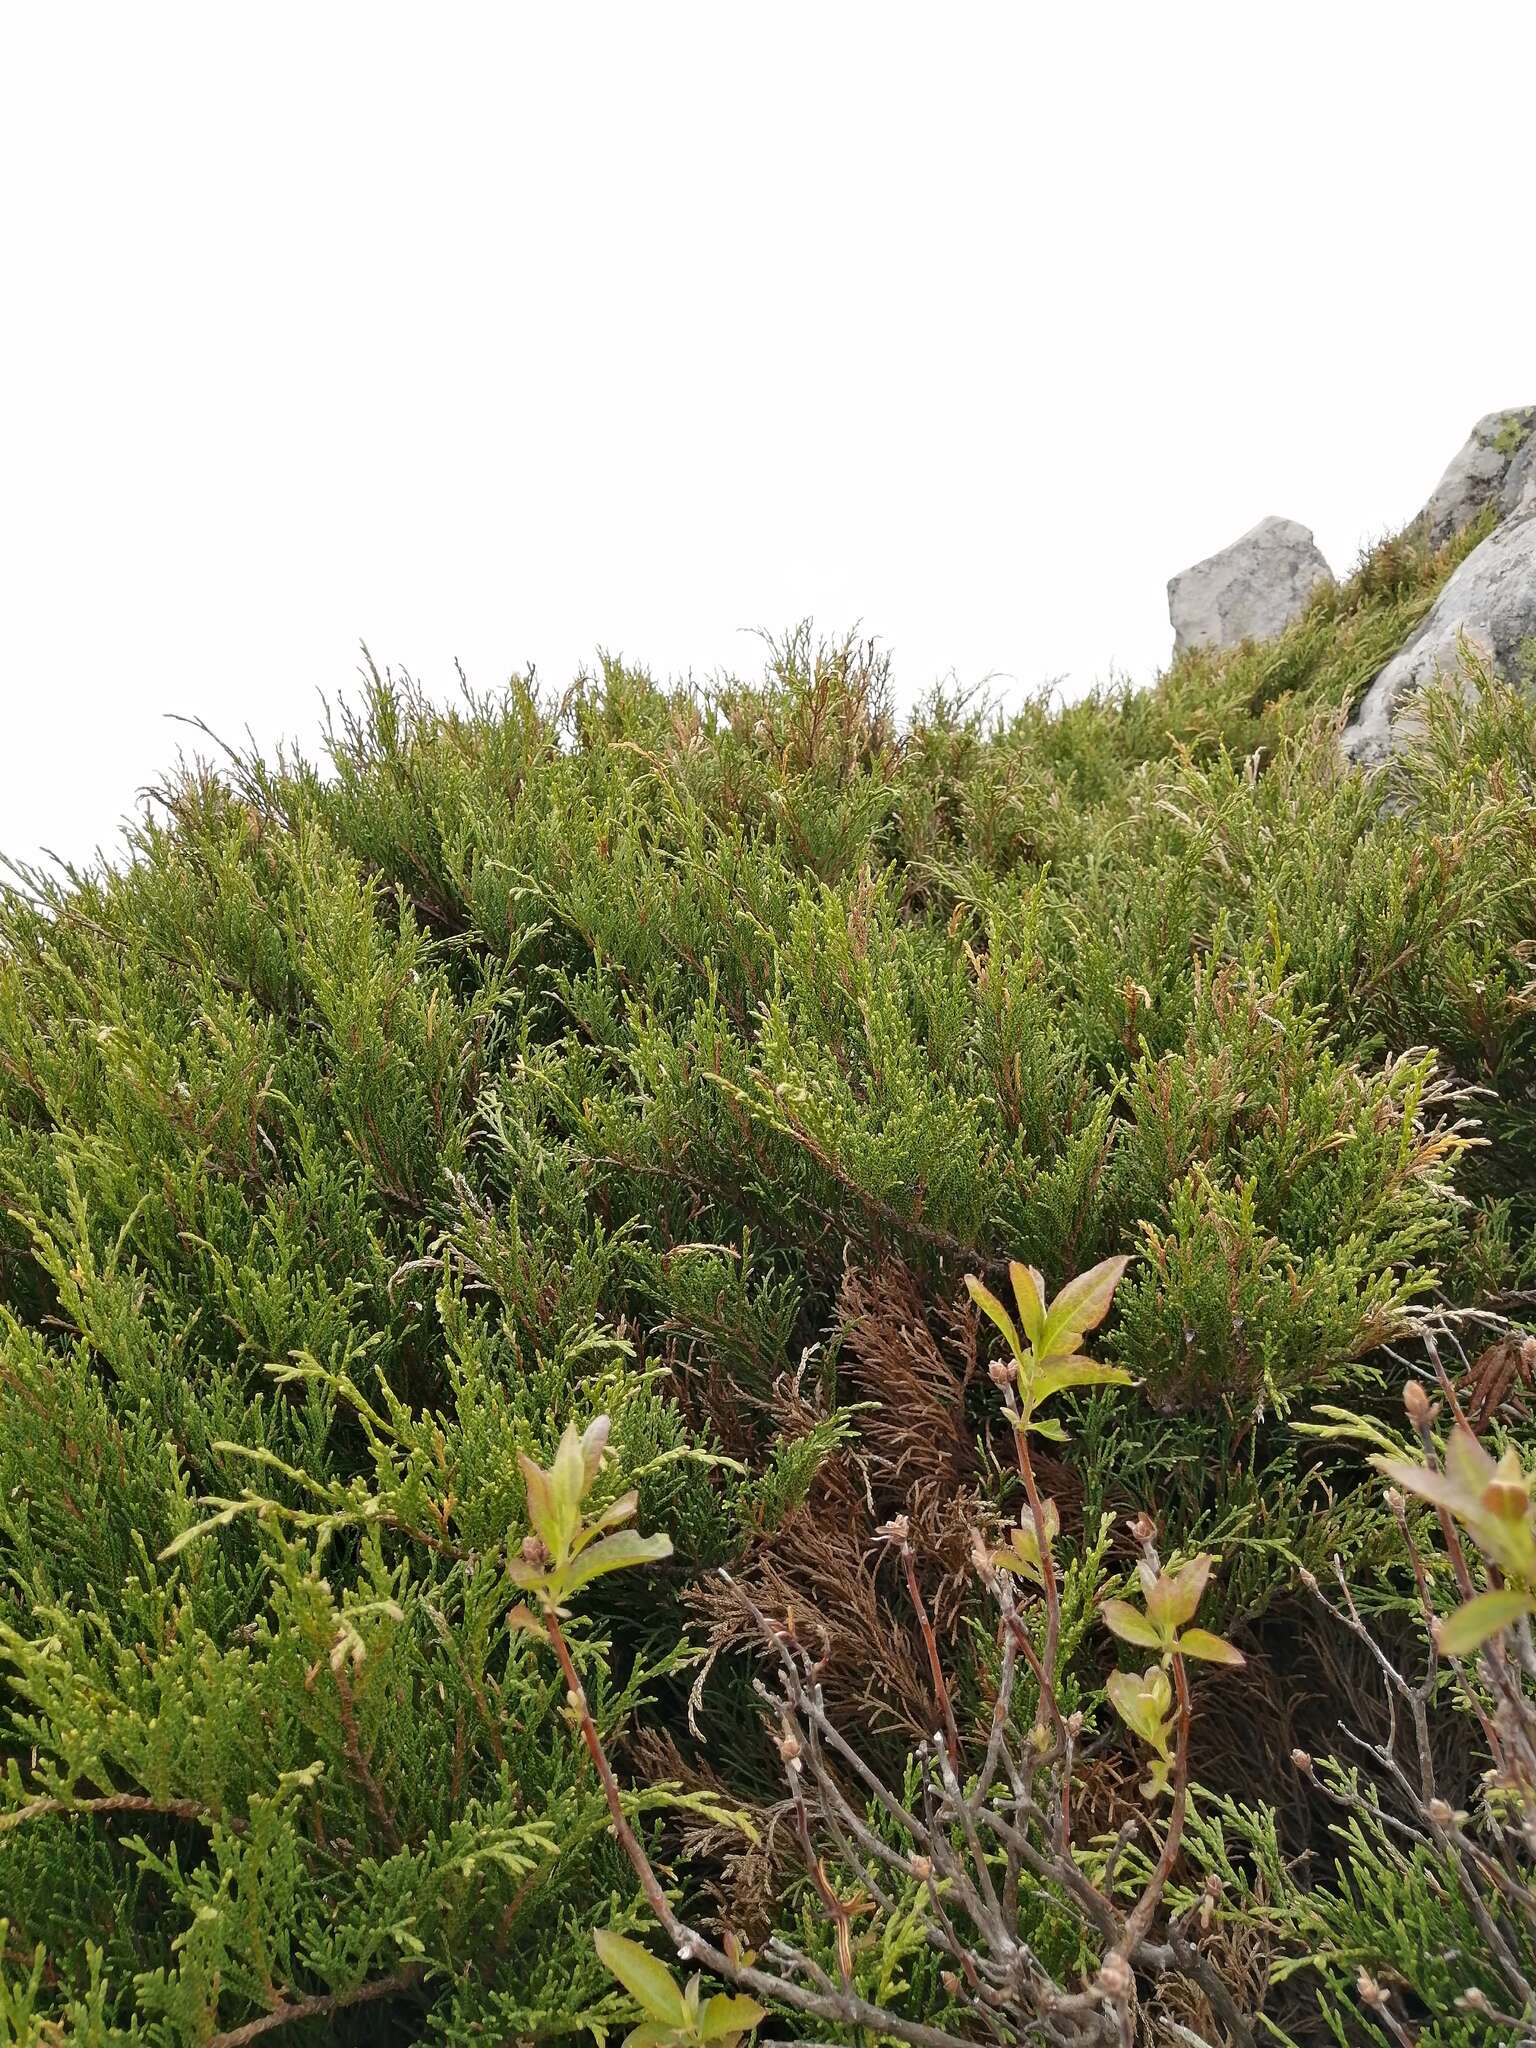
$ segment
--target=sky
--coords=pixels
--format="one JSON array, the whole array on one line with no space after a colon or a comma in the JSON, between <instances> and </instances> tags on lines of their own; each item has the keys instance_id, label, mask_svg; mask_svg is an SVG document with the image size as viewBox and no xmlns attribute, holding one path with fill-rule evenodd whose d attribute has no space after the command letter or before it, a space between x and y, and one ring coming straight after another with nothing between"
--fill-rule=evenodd
<instances>
[{"instance_id":1,"label":"sky","mask_svg":"<svg viewBox=\"0 0 1536 2048\"><path fill-rule=\"evenodd\" d=\"M904 698L949 675L1000 698L1117 675L1150 681L1169 655L1165 580L1272 512L1308 523L1336 569L1416 510L1480 413L1536 399L1528 98L1536 8L1494 4L1123 5L612 5L96 4L65 0L0 13L0 851L87 860L188 740L180 714L231 738L318 740L321 700L355 689L360 646L446 695L458 661L479 686L527 669L560 687L605 649L665 677L757 672L760 628L862 626L888 645Z\"/></svg>"}]
</instances>

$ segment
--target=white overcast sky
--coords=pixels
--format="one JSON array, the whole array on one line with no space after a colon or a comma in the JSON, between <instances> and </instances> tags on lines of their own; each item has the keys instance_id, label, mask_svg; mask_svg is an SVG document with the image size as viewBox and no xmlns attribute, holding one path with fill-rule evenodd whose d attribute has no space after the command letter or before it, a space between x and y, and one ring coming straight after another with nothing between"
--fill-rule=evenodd
<instances>
[{"instance_id":1,"label":"white overcast sky","mask_svg":"<svg viewBox=\"0 0 1536 2048\"><path fill-rule=\"evenodd\" d=\"M359 644L446 690L456 657L480 684L526 666L562 685L601 646L667 675L758 666L751 627L864 625L889 643L906 694L947 673L1009 689L1156 672L1168 653L1165 578L1272 511L1308 522L1336 567L1419 506L1477 414L1536 398L1532 95L1536 8L1505 4L1280 4L776 5L137 4L2 0L0 68L0 849L88 856L183 740L165 713L312 742L320 693L352 687Z\"/></svg>"}]
</instances>

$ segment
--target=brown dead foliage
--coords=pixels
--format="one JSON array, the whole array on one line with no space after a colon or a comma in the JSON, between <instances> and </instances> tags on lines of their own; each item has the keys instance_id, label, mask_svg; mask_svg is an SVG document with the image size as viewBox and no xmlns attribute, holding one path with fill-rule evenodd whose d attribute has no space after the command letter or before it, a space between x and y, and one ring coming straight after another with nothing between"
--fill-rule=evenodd
<instances>
[{"instance_id":1,"label":"brown dead foliage","mask_svg":"<svg viewBox=\"0 0 1536 2048\"><path fill-rule=\"evenodd\" d=\"M1472 1363L1457 1387L1457 1393L1472 1429L1480 1434L1497 1415L1509 1421L1529 1422L1531 1418L1529 1395L1536 1382L1536 1339L1517 1329L1501 1333Z\"/></svg>"},{"instance_id":2,"label":"brown dead foliage","mask_svg":"<svg viewBox=\"0 0 1536 2048\"><path fill-rule=\"evenodd\" d=\"M937 1710L924 1646L893 1556L875 1532L896 1515L907 1517L923 1596L940 1643L953 1644L971 1581L970 1530L980 1513L977 1448L966 1412L966 1393L978 1371L977 1321L967 1302L935 1310L903 1267L892 1261L875 1274L846 1269L836 1303L840 1399L868 1404L859 1416L857 1440L827 1460L804 1503L757 1543L739 1572L739 1590L716 1580L696 1587L691 1602L708 1623L712 1652L749 1643L755 1630L740 1591L771 1619L789 1626L823 1660L822 1681L832 1714L847 1724L915 1740L933 1732ZM787 1434L802 1434L819 1416L817 1401L800 1382L784 1380L773 1391L773 1424Z\"/></svg>"},{"instance_id":3,"label":"brown dead foliage","mask_svg":"<svg viewBox=\"0 0 1536 2048\"><path fill-rule=\"evenodd\" d=\"M1210 1929L1201 1938L1201 1949L1246 2019L1255 2019L1270 2010L1268 1978L1276 1943L1263 1929L1230 1923ZM1136 2014L1136 2048L1168 2048L1171 2043L1196 2039L1210 2044L1225 2043L1231 2038L1216 2017L1204 1992L1190 1979L1172 1971L1158 1980L1152 1995Z\"/></svg>"},{"instance_id":4,"label":"brown dead foliage","mask_svg":"<svg viewBox=\"0 0 1536 2048\"><path fill-rule=\"evenodd\" d=\"M767 1939L789 1879L801 1866L787 1803L768 1806L746 1802L698 1753L685 1753L668 1730L654 1724L637 1727L626 1746L627 1759L638 1777L648 1784L673 1782L687 1792L708 1792L749 1820L756 1839L736 1828L698 1816L676 1816L668 1825L680 1859L687 1863L690 1878L717 1907L720 1926L730 1928L752 1945Z\"/></svg>"},{"instance_id":5,"label":"brown dead foliage","mask_svg":"<svg viewBox=\"0 0 1536 2048\"><path fill-rule=\"evenodd\" d=\"M1273 1610L1243 1633L1244 1668L1197 1679L1192 1768L1207 1789L1251 1801L1254 1786L1262 1783L1277 1812L1282 1846L1292 1855L1319 1857L1324 1868L1339 1851L1332 1831L1339 1811L1312 1777L1285 1762L1295 1750L1350 1759L1358 1756L1357 1741L1380 1745L1392 1740L1393 1722L1377 1665L1360 1643L1309 1602L1298 1601ZM1439 1780L1458 1803L1470 1802L1477 1774L1472 1729L1464 1715L1443 1711L1432 1716L1431 1731ZM1379 1622L1384 1647L1412 1671L1423 1653L1419 1638L1407 1622L1393 1629ZM1397 1735L1402 1761L1411 1765L1410 1733L1399 1716Z\"/></svg>"}]
</instances>

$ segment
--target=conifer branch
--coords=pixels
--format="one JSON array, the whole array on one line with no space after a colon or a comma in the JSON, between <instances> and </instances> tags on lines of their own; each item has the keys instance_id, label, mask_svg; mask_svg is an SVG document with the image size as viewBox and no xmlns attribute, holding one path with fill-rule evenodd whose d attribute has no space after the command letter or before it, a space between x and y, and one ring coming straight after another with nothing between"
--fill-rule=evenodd
<instances>
[{"instance_id":1,"label":"conifer branch","mask_svg":"<svg viewBox=\"0 0 1536 2048\"><path fill-rule=\"evenodd\" d=\"M272 2011L235 2028L219 2032L210 2039L206 2048L244 2048L277 2029L304 2021L325 2018L356 2007L400 1995L415 1988L421 1981L424 1966L415 1962L405 1964L385 1978L372 1980L346 1991L316 1995L289 2001Z\"/></svg>"}]
</instances>

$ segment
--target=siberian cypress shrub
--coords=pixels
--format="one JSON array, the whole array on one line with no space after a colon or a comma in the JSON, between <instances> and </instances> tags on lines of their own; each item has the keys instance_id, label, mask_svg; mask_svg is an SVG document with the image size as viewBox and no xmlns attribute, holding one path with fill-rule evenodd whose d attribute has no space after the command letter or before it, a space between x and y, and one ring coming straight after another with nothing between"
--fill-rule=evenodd
<instances>
[{"instance_id":1,"label":"siberian cypress shrub","mask_svg":"<svg viewBox=\"0 0 1536 2048\"><path fill-rule=\"evenodd\" d=\"M893 1756L934 1721L922 1648L863 1548L881 1515L910 1514L938 1629L984 1695L962 1580L968 1525L1009 1498L986 1415L982 1339L962 1283L1025 1256L1053 1287L1112 1254L1133 1255L1102 1349L1141 1384L1139 1401L1080 1394L1051 1476L1070 1530L1150 1510L1170 1552L1220 1551L1220 1626L1255 1647L1296 1611L1298 1575L1338 1557L1377 1610L1403 1601L1393 1531L1353 1445L1296 1430L1316 1404L1395 1416L1404 1348L1429 1309L1521 1311L1536 1280L1536 715L1492 680L1436 704L1425 739L1384 784L1338 764L1337 714L1426 608L1455 555L1393 542L1272 647L1184 659L1154 688L999 714L939 697L899 720L875 649L790 636L755 686L670 691L615 663L553 703L525 683L445 709L372 670L319 763L226 755L169 776L116 868L15 874L0 903L0 1650L4 1671L0 2039L202 2044L253 2039L527 2041L620 2023L630 2009L590 1937L646 1924L552 1664L513 1626L506 1565L528 1530L519 1453L547 1462L566 1424L613 1417L609 1497L638 1488L643 1527L671 1534L669 1563L595 1586L572 1627L605 1740L627 1764L643 1826L684 1894L797 1916L796 1876L731 1818L774 1797L743 1644L713 1592L716 1569L825 1627L829 1697ZM1104 1677L1085 1643L1077 1683L1091 1704Z\"/></svg>"}]
</instances>

